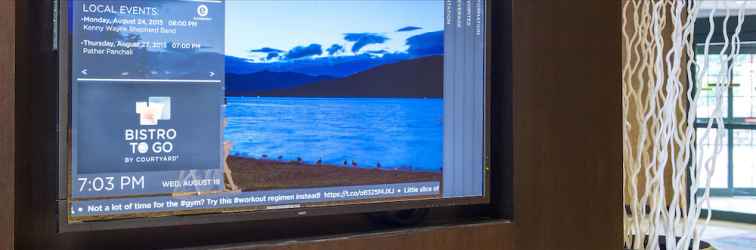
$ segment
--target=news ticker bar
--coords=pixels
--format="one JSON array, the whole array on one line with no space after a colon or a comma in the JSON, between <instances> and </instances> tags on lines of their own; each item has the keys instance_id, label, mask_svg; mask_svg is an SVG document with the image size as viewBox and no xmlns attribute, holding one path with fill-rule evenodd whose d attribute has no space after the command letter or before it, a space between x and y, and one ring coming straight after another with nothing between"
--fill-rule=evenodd
<instances>
[{"instance_id":1,"label":"news ticker bar","mask_svg":"<svg viewBox=\"0 0 756 250\"><path fill-rule=\"evenodd\" d=\"M440 182L418 182L412 183L390 184L338 187L298 189L267 191L235 192L229 192L189 196L166 196L97 200L86 200L72 201L70 213L71 217L84 217L116 215L124 215L140 213L176 212L193 210L214 209L251 208L270 209L299 208L300 204L360 200L410 197L440 195Z\"/></svg>"}]
</instances>

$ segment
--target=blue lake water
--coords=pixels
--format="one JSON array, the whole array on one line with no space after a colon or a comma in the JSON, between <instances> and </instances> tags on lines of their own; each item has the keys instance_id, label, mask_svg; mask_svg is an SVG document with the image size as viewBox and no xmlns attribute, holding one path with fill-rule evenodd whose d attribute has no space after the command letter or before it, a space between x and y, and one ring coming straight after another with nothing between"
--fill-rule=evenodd
<instances>
[{"instance_id":1,"label":"blue lake water","mask_svg":"<svg viewBox=\"0 0 756 250\"><path fill-rule=\"evenodd\" d=\"M379 162L383 168L398 168L428 171L439 171L442 165L443 119L443 99L345 98L285 98L229 97L226 112L228 124L225 130L225 139L233 142L232 155L260 158L266 154L270 160L282 156L284 160L294 160L300 157L306 162L313 163L321 159L324 163L342 165L345 160L349 162L355 161L360 167L375 168Z\"/></svg>"}]
</instances>

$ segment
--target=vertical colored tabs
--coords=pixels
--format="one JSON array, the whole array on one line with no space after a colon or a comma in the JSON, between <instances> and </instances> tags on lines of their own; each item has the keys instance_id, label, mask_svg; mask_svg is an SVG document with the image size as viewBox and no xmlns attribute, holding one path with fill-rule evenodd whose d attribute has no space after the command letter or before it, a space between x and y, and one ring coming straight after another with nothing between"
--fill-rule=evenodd
<instances>
[{"instance_id":1,"label":"vertical colored tabs","mask_svg":"<svg viewBox=\"0 0 756 250\"><path fill-rule=\"evenodd\" d=\"M71 2L71 30L72 48L71 59L72 159L70 184L73 198L99 197L217 191L224 189L222 142L222 124L224 97L225 2L220 0L164 1L121 0L76 0Z\"/></svg>"},{"instance_id":2,"label":"vertical colored tabs","mask_svg":"<svg viewBox=\"0 0 756 250\"><path fill-rule=\"evenodd\" d=\"M444 30L444 104L443 149L443 194L445 198L452 194L455 187L454 168L453 169L455 156L454 151L454 130L453 126L454 118L453 107L454 109L453 97L455 93L454 88L455 84L456 66L455 57L456 59L456 41L455 37L456 33L456 6L457 0L444 0L445 21Z\"/></svg>"},{"instance_id":3,"label":"vertical colored tabs","mask_svg":"<svg viewBox=\"0 0 756 250\"><path fill-rule=\"evenodd\" d=\"M476 60L475 51L476 46L473 22L473 0L464 0L463 14L464 16L463 20L465 47L464 53L465 57L464 66L463 101L464 111L462 114L462 118L464 134L462 143L463 147L462 155L464 155L463 162L464 167L463 178L464 187L463 191L464 195L470 195L474 184L472 181L474 177L472 175L475 171L474 169L480 167L475 163L473 152L475 148L474 141L478 141L474 138L476 129L474 126L476 118L474 102L476 97L475 78L475 58Z\"/></svg>"},{"instance_id":4,"label":"vertical colored tabs","mask_svg":"<svg viewBox=\"0 0 756 250\"><path fill-rule=\"evenodd\" d=\"M486 57L484 21L485 17L485 2L481 0L450 0L445 2L447 21L445 43L447 47L445 61L446 71L444 85L445 89L444 166L444 197L448 198L481 196L483 192L485 175L484 170L484 127L485 115Z\"/></svg>"},{"instance_id":5,"label":"vertical colored tabs","mask_svg":"<svg viewBox=\"0 0 756 250\"><path fill-rule=\"evenodd\" d=\"M454 197L458 197L464 189L464 159L463 150L464 146L462 142L464 138L464 123L463 119L464 107L463 101L464 99L465 51L464 14L464 0L457 0L455 8L455 52L457 55L455 58L455 75L453 91L454 91L453 98L454 107L451 111L453 115L454 120L452 124L454 132L453 135L453 153L455 158L453 164L453 175L455 179Z\"/></svg>"}]
</instances>

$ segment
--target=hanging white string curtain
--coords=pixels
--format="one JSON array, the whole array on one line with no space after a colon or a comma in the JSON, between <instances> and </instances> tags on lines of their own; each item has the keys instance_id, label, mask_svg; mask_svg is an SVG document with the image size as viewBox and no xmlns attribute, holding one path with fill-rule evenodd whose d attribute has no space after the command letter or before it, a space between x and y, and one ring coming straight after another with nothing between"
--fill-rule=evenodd
<instances>
[{"instance_id":1,"label":"hanging white string curtain","mask_svg":"<svg viewBox=\"0 0 756 250\"><path fill-rule=\"evenodd\" d=\"M659 249L659 236L674 236L665 238L666 249L699 249L701 236L711 216L709 209L709 191L713 174L718 167L715 160L722 150L722 142L726 135L723 123L725 112L725 97L731 81L732 64L727 63L740 53L740 34L747 7L756 2L752 1L648 0L625 0L623 8L623 21L624 65L622 75L623 83L623 162L625 206L625 245L631 249ZM707 128L699 135L694 127L697 113L696 105L700 100L701 90L708 85L714 86L714 110L705 116L709 118ZM700 16L707 16L709 21L708 33L698 58L694 38L695 20ZM703 141L714 141L714 148L707 151L702 147L694 147L697 138ZM711 42L717 31L725 40L712 52ZM720 69L709 69L710 60L719 60ZM736 29L727 30L730 18L737 19ZM706 78L710 70L718 70L718 77L714 79ZM706 210L706 220L700 223L698 218ZM697 191L703 187L703 196Z\"/></svg>"}]
</instances>

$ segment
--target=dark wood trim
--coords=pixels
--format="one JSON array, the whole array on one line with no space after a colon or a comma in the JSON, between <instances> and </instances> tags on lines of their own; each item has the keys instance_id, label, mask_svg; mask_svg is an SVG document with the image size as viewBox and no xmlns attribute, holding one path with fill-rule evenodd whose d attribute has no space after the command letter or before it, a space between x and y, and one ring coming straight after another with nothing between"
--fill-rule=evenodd
<instances>
[{"instance_id":1,"label":"dark wood trim","mask_svg":"<svg viewBox=\"0 0 756 250\"><path fill-rule=\"evenodd\" d=\"M515 249L531 250L566 249L622 249L622 187L621 32L621 1L594 0L574 1L530 0L513 0L513 53L514 165Z\"/></svg>"},{"instance_id":2,"label":"dark wood trim","mask_svg":"<svg viewBox=\"0 0 756 250\"><path fill-rule=\"evenodd\" d=\"M233 250L249 249L282 250L326 249L339 250L361 249L365 250L394 249L483 249L512 250L514 224L505 220L457 225L436 226L432 227L391 230L373 233L345 235L322 238L301 239L296 241L278 241L257 243L253 245L246 244L224 245L189 249L203 249L210 248L214 249Z\"/></svg>"},{"instance_id":3,"label":"dark wood trim","mask_svg":"<svg viewBox=\"0 0 756 250\"><path fill-rule=\"evenodd\" d=\"M15 22L15 0L8 0L0 2L0 122L0 157L0 249L12 249L14 245L15 203L15 143Z\"/></svg>"}]
</instances>

